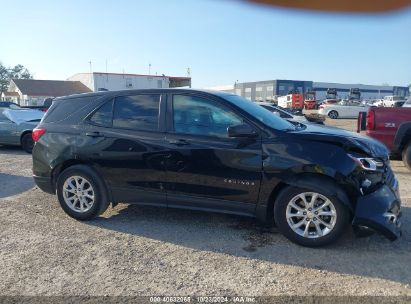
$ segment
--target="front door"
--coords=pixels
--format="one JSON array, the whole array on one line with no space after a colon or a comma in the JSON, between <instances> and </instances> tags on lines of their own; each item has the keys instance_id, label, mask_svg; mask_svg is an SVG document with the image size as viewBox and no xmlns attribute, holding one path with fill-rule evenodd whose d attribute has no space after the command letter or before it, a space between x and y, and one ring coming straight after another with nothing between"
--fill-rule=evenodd
<instances>
[{"instance_id":1,"label":"front door","mask_svg":"<svg viewBox=\"0 0 411 304\"><path fill-rule=\"evenodd\" d=\"M227 127L244 123L243 118L221 104L218 100L191 94L183 95L175 94L168 101L166 142L170 150L170 155L166 161L167 171L167 201L169 206L177 207L183 206L201 209L213 209L226 210L230 212L247 213L253 212L257 202L261 178L262 162L261 138L228 138L227 133Z\"/></svg>"}]
</instances>

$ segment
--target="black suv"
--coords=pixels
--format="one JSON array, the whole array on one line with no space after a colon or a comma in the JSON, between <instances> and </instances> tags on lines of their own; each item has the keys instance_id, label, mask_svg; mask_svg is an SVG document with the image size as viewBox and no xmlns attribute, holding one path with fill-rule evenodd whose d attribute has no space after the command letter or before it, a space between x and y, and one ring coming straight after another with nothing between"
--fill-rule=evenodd
<instances>
[{"instance_id":1,"label":"black suv","mask_svg":"<svg viewBox=\"0 0 411 304\"><path fill-rule=\"evenodd\" d=\"M71 217L81 220L90 219L104 213L110 202L114 205L120 202L146 204L167 207L214 211L254 217L266 223L273 224L290 240L305 246L321 246L335 241L350 223L355 227L367 227L378 231L394 241L399 234L400 201L397 182L389 166L388 152L384 145L372 139L339 129L313 125L293 124L273 114L267 110L241 97L229 93L176 89L158 89L92 93L57 98L34 132L33 169L35 182L42 190L57 195L62 208Z\"/></svg>"}]
</instances>

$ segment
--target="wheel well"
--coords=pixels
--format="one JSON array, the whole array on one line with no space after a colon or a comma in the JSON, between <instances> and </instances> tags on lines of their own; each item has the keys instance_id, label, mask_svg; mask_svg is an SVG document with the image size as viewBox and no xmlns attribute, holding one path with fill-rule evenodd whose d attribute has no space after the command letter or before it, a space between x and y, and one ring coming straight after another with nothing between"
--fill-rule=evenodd
<instances>
[{"instance_id":1,"label":"wheel well","mask_svg":"<svg viewBox=\"0 0 411 304\"><path fill-rule=\"evenodd\" d=\"M20 143L22 143L22 141L23 137L27 134L31 134L32 132L33 131L28 130L26 131L25 131L21 134L20 139Z\"/></svg>"},{"instance_id":2,"label":"wheel well","mask_svg":"<svg viewBox=\"0 0 411 304\"><path fill-rule=\"evenodd\" d=\"M52 184L55 190L58 177L63 171L69 167L76 165L92 165L80 160L71 159L73 160L68 160L59 165L53 169L51 176L52 176Z\"/></svg>"},{"instance_id":3,"label":"wheel well","mask_svg":"<svg viewBox=\"0 0 411 304\"><path fill-rule=\"evenodd\" d=\"M409 130L405 135L404 133L403 139L402 137L400 148L400 152L402 152L402 151L407 145L411 140L411 130Z\"/></svg>"},{"instance_id":4,"label":"wheel well","mask_svg":"<svg viewBox=\"0 0 411 304\"><path fill-rule=\"evenodd\" d=\"M318 191L323 191L323 193L326 188L328 195L336 195L343 203L348 209L351 214L353 211L353 207L348 196L347 190L340 186L338 184L335 180L330 177L324 175L312 173L301 173L292 177L291 179L281 182L274 187L270 194L266 207L266 213L265 218L268 223L273 223L274 211L274 205L277 198L283 189L289 186L300 187L300 188L315 187L314 188L319 187Z\"/></svg>"},{"instance_id":5,"label":"wheel well","mask_svg":"<svg viewBox=\"0 0 411 304\"><path fill-rule=\"evenodd\" d=\"M76 159L69 159L71 160L67 160L54 168L51 174L52 178L52 182L53 190L56 191L56 186L59 175L66 169L72 166L77 165L85 165L93 169L102 179L106 187L108 196L111 202L112 198L112 195L107 183L105 179L99 171L99 170L95 168L92 163L89 163L89 162Z\"/></svg>"},{"instance_id":6,"label":"wheel well","mask_svg":"<svg viewBox=\"0 0 411 304\"><path fill-rule=\"evenodd\" d=\"M274 187L269 196L268 202L266 208L267 206L266 215L266 219L267 223L274 223L274 204L276 200L276 199L283 189L284 189L289 186L289 184L282 182L280 182Z\"/></svg>"}]
</instances>

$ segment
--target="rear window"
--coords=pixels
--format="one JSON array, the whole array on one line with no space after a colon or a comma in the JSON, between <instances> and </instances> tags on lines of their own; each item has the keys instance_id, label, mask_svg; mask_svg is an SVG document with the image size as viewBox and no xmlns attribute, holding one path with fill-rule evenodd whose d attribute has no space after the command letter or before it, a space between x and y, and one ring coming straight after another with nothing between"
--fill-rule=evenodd
<instances>
[{"instance_id":1,"label":"rear window","mask_svg":"<svg viewBox=\"0 0 411 304\"><path fill-rule=\"evenodd\" d=\"M48 123L61 121L79 111L86 106L96 97L93 96L89 96L91 97L76 98L64 99L55 101L45 116L43 122Z\"/></svg>"}]
</instances>

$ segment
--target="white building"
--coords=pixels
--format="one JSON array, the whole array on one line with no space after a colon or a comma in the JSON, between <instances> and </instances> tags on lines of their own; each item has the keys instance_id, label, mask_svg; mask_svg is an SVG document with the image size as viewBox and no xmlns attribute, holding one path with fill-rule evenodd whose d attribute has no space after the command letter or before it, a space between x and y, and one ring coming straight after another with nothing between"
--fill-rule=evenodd
<instances>
[{"instance_id":1,"label":"white building","mask_svg":"<svg viewBox=\"0 0 411 304\"><path fill-rule=\"evenodd\" d=\"M213 89L237 94L251 100L265 100L269 101L274 100L279 96L283 96L288 94L292 91L298 91L301 93L305 93L309 91L315 91L317 100L324 100L326 97L328 89L333 88L337 91L338 98L347 98L351 89L356 88L360 90L362 99L379 99L391 95L405 97L410 96L409 87L405 86L388 86L376 85L350 84L323 82L304 81L296 80L283 80L276 79L270 80L252 82L236 83L232 85L220 86L209 88Z\"/></svg>"},{"instance_id":2,"label":"white building","mask_svg":"<svg viewBox=\"0 0 411 304\"><path fill-rule=\"evenodd\" d=\"M118 90L141 89L161 88L184 87L191 87L191 77L174 77L162 75L163 76L151 75L132 74L114 73L106 73L94 72L92 73L79 73L67 78L71 81L79 81L86 85L90 90L94 91L105 90L114 91Z\"/></svg>"}]
</instances>

